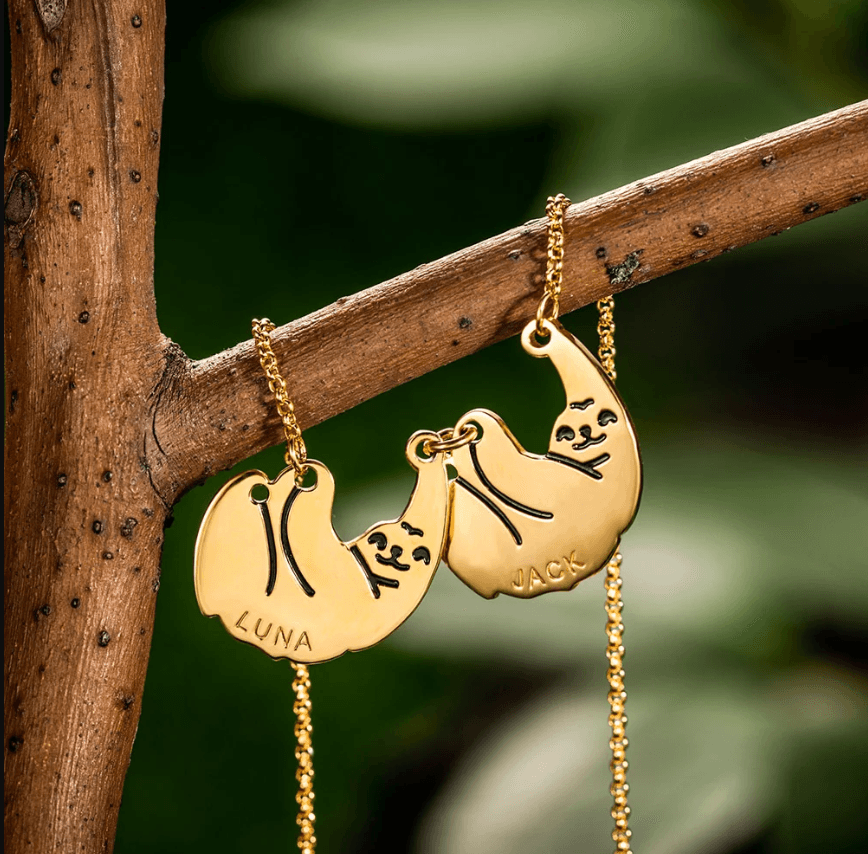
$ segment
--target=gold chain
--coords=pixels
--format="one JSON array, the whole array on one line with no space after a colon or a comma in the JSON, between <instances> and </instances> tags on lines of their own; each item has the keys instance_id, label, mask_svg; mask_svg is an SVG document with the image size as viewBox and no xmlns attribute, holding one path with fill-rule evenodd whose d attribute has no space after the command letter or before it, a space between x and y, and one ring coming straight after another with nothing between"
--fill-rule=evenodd
<instances>
[{"instance_id":1,"label":"gold chain","mask_svg":"<svg viewBox=\"0 0 868 854\"><path fill-rule=\"evenodd\" d=\"M261 365L266 375L269 388L276 399L277 409L282 421L287 445L285 456L286 463L294 468L298 482L308 471L306 447L302 437L301 429L295 416L294 405L288 394L286 383L280 372L271 343L271 333L276 327L268 318L252 320L252 330L258 352Z\"/></svg>"},{"instance_id":2,"label":"gold chain","mask_svg":"<svg viewBox=\"0 0 868 854\"><path fill-rule=\"evenodd\" d=\"M544 320L555 321L559 314L559 300L561 291L564 249L564 215L571 202L565 195L560 194L548 198L546 208L548 223L547 258L545 286L544 293L537 310L537 334L543 337L547 337L543 324Z\"/></svg>"},{"instance_id":3,"label":"gold chain","mask_svg":"<svg viewBox=\"0 0 868 854\"><path fill-rule=\"evenodd\" d=\"M625 711L627 696L624 681L623 661L625 653L623 641L624 626L622 620L623 602L621 593L622 581L620 574L622 559L620 552L616 553L607 565L605 581L607 621L606 625L609 693L608 700L610 711L608 721L612 734L609 744L612 754L610 765L612 776L610 792L614 800L611 815L616 823L611 835L616 845L615 854L632 854L630 844L632 832L629 828L630 808L628 804L629 785L626 781L627 764L626 753L628 742L626 735L627 718ZM598 311L599 359L607 375L614 381L616 377L614 335L614 298L610 296L597 302Z\"/></svg>"},{"instance_id":4,"label":"gold chain","mask_svg":"<svg viewBox=\"0 0 868 854\"><path fill-rule=\"evenodd\" d=\"M598 353L600 362L606 373L613 382L617 377L615 366L615 360L616 350L614 342L615 325L613 316L614 308L614 296L609 296L597 302L599 317L597 328L599 339L599 348Z\"/></svg>"},{"instance_id":5,"label":"gold chain","mask_svg":"<svg viewBox=\"0 0 868 854\"><path fill-rule=\"evenodd\" d=\"M297 845L303 854L314 854L317 839L314 835L313 790L313 757L310 688L311 684L309 670L305 664L291 662L295 675L292 685L296 698L292 708L296 718L294 730L296 741L295 757L297 762L296 778L298 782L296 800L299 809L296 822L300 828ZM282 421L287 444L285 462L294 468L298 483L308 470L306 448L285 381L280 373L276 357L271 344L271 334L276 327L269 319L252 320L252 329L262 367L268 380L268 386L276 400L278 412Z\"/></svg>"},{"instance_id":6,"label":"gold chain","mask_svg":"<svg viewBox=\"0 0 868 854\"><path fill-rule=\"evenodd\" d=\"M314 854L316 843L314 832L315 816L313 810L314 793L313 788L313 757L310 689L311 683L307 665L291 662L296 674L292 686L296 696L293 708L296 718L294 731L297 742L295 753L297 764L296 778L298 782L298 790L296 799L299 809L296 821L299 827L298 847L302 854Z\"/></svg>"}]
</instances>

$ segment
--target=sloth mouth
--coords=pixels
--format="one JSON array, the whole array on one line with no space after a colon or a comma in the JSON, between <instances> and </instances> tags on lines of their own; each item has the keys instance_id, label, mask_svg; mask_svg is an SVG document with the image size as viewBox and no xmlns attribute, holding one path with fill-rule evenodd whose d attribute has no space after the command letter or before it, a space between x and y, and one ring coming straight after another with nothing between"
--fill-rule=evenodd
<instances>
[{"instance_id":1,"label":"sloth mouth","mask_svg":"<svg viewBox=\"0 0 868 854\"><path fill-rule=\"evenodd\" d=\"M572 446L573 450L580 451L592 446L597 445L606 440L608 434L602 433L596 437L591 437L591 430L588 426L580 428L579 432L583 439L582 442L573 443Z\"/></svg>"},{"instance_id":2,"label":"sloth mouth","mask_svg":"<svg viewBox=\"0 0 868 854\"><path fill-rule=\"evenodd\" d=\"M397 560L397 556L393 554L386 558L379 554L375 554L374 556L377 562L382 565L389 566L400 571L407 571L411 568L409 564L404 564Z\"/></svg>"}]
</instances>

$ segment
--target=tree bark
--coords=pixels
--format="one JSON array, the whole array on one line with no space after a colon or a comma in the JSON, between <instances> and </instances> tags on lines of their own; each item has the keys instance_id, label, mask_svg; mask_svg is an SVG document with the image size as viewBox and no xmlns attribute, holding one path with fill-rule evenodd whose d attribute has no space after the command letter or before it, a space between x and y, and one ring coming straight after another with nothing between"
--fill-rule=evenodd
<instances>
[{"instance_id":1,"label":"tree bark","mask_svg":"<svg viewBox=\"0 0 868 854\"><path fill-rule=\"evenodd\" d=\"M158 329L152 286L156 189L162 100L165 12L162 0L83 2L11 0L12 102L5 161L5 328L7 429L5 451L5 841L8 851L104 851L112 848L122 788L137 725L152 629L166 507L151 483L145 439L166 361L166 343Z\"/></svg>"},{"instance_id":2,"label":"tree bark","mask_svg":"<svg viewBox=\"0 0 868 854\"><path fill-rule=\"evenodd\" d=\"M868 197L868 101L864 101L710 155L570 207L565 217L565 262L562 311L569 312L598 299L775 234ZM349 297L274 331L274 348L285 372L301 426L305 429L409 380L519 332L536 311L545 271L546 223L541 218ZM281 428L251 340L199 363L179 362L156 413L155 432L161 447L154 476L168 502L213 473L281 440Z\"/></svg>"},{"instance_id":3,"label":"tree bark","mask_svg":"<svg viewBox=\"0 0 868 854\"><path fill-rule=\"evenodd\" d=\"M11 0L12 113L5 163L6 375L5 586L6 843L11 851L110 851L139 711L153 623L164 524L172 503L195 482L282 438L251 342L196 364L158 331L153 294L153 240L161 108L165 12L162 0L142 0L134 7L118 0L66 5L65 0ZM713 155L569 209L564 311L856 202L868 194L868 101ZM538 220L337 303L277 331L275 343L304 427L518 331L534 313L544 266L544 224Z\"/></svg>"}]
</instances>

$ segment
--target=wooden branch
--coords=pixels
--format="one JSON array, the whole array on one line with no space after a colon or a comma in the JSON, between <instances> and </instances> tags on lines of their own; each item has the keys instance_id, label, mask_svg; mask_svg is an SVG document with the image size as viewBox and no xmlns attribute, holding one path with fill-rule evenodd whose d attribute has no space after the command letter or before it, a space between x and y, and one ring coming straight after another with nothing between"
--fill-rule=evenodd
<instances>
[{"instance_id":1,"label":"wooden branch","mask_svg":"<svg viewBox=\"0 0 868 854\"><path fill-rule=\"evenodd\" d=\"M138 722L154 616L166 508L150 482L144 439L150 427L152 396L164 373L163 342L157 323L152 283L157 168L163 89L164 6L162 0L98 0L92 3L67 3L61 0L10 0L11 120L5 159L5 358L6 380L4 631L5 669L5 850L9 852L105 852L112 848L123 782Z\"/></svg>"},{"instance_id":2,"label":"wooden branch","mask_svg":"<svg viewBox=\"0 0 868 854\"><path fill-rule=\"evenodd\" d=\"M750 243L862 200L868 193L868 100L705 157L571 207L566 218L566 259L562 311L569 312L595 300ZM396 386L518 332L536 310L545 266L545 222L536 220L355 295L276 330L274 340L303 428L316 424ZM281 440L281 431L251 340L211 358L193 365L180 359L155 417L155 433L164 452L154 478L169 501L211 474Z\"/></svg>"}]
</instances>

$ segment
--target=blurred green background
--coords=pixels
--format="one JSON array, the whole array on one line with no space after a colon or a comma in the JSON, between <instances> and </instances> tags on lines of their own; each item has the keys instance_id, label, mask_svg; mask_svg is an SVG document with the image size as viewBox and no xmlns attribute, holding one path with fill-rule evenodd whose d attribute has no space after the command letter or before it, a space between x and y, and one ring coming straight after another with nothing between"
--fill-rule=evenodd
<instances>
[{"instance_id":1,"label":"blurred green background","mask_svg":"<svg viewBox=\"0 0 868 854\"><path fill-rule=\"evenodd\" d=\"M166 92L157 230L156 291L162 329L196 359L248 338L250 317L268 315L279 324L542 214L545 195L562 190L577 200L865 97L868 80L868 3L851 0L592 0L219 2L169 4ZM624 542L634 848L642 854L863 852L868 849L868 714L865 701L868 624L865 365L868 205L860 205L745 249L642 286L617 299L619 382L642 438L647 484L640 516ZM483 602L442 567L429 595L405 627L374 649L312 668L318 833L321 854L405 851L426 854L610 851L602 577L591 578L570 596ZM192 583L193 543L200 518L227 473L182 499L166 541L155 636L139 731L124 794L117 852L296 850L290 668L240 644L197 610ZM561 402L558 382L511 340L384 395L305 433L311 455L328 462L338 481L337 528L346 538L401 510L412 485L402 446L414 429L445 427L472 406L496 409L529 448L541 451ZM566 317L566 325L595 347L593 309ZM274 449L238 466L279 471L282 451Z\"/></svg>"}]
</instances>

